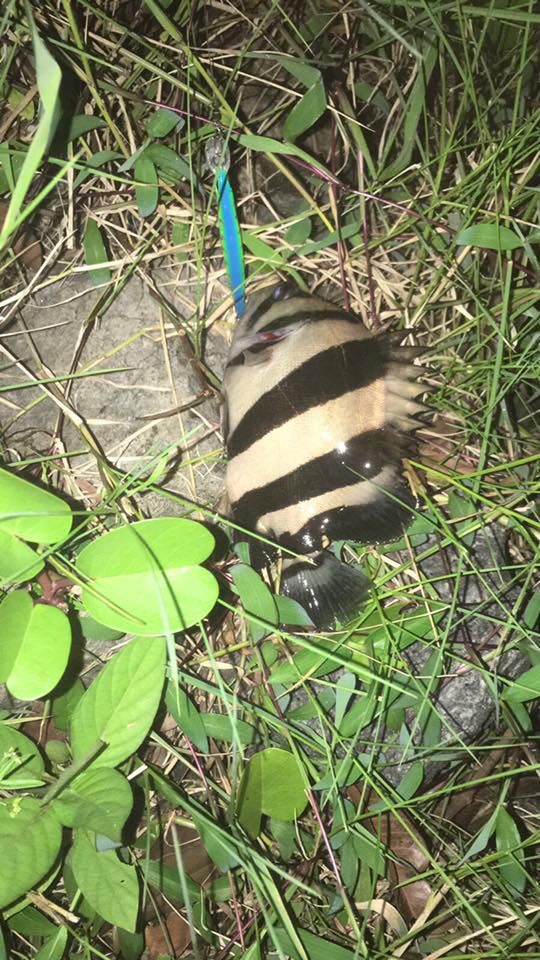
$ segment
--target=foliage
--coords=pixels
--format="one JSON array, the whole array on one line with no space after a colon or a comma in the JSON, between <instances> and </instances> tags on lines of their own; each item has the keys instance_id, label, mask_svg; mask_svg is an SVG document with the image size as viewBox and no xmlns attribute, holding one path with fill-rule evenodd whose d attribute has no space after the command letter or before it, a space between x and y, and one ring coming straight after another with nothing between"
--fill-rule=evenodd
<instances>
[{"instance_id":1,"label":"foliage","mask_svg":"<svg viewBox=\"0 0 540 960\"><path fill-rule=\"evenodd\" d=\"M59 960L67 956L180 956L356 960L360 957L526 957L537 952L537 759L533 742L539 685L537 531L532 505L538 486L538 215L535 173L539 137L534 34L540 19L530 3L469 4L397 3L233 6L160 3L114 4L45 0L43 4L7 3L0 16L4 46L0 84L6 108L0 147L1 382L0 561L0 677L8 691L0 721L1 952ZM231 300L219 254L214 184L204 165L204 143L218 131L228 144L251 289L285 276L353 307L370 327L400 327L429 349L435 419L422 433L420 456L407 468L420 506L415 522L399 542L374 548L334 545L369 574L377 588L350 628L319 636L299 606L273 593L237 543L238 563L223 559L209 521L215 520L216 496L203 485L222 465L214 412L190 416L220 379L211 339L229 334L223 319ZM44 358L25 310L55 289L55 304L77 303L87 277L91 301L68 356L59 349L70 328L57 327L58 356ZM147 347L180 341L197 384L185 399L172 390L177 439L163 441L162 424L135 404L139 394L159 399L174 376L172 354L146 372ZM138 389L121 443L111 442L106 429L122 414L106 400L89 415L82 409L85 388L111 385L119 392ZM122 291L135 276L154 299L155 313L124 336ZM453 718L458 706L463 723L477 712L490 721L474 741ZM461 705L445 696L453 681L463 682ZM86 348L99 330L106 333L96 354ZM46 308L40 327L55 326L56 311Z\"/></svg>"}]
</instances>

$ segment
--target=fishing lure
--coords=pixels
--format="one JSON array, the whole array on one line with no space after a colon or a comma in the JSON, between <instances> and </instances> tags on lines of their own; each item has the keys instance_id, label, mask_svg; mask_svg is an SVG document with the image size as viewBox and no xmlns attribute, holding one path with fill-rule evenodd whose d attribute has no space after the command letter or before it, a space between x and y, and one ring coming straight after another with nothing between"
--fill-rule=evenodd
<instances>
[{"instance_id":1,"label":"fishing lure","mask_svg":"<svg viewBox=\"0 0 540 960\"><path fill-rule=\"evenodd\" d=\"M218 200L218 219L227 275L234 301L237 317L241 318L245 311L245 271L240 229L237 216L234 196L229 179L230 153L222 136L216 136L207 141L205 149L205 156L208 167L215 175Z\"/></svg>"}]
</instances>

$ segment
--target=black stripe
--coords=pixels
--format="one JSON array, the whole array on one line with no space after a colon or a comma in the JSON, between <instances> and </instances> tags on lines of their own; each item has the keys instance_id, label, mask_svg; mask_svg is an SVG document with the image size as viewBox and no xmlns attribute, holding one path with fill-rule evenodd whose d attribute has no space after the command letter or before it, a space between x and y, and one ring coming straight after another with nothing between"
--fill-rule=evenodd
<instances>
[{"instance_id":1,"label":"black stripe","mask_svg":"<svg viewBox=\"0 0 540 960\"><path fill-rule=\"evenodd\" d=\"M311 323L339 321L352 323L358 326L360 322L356 316L340 311L338 307L318 312L307 310L285 313L260 328L258 332L266 332L278 330L283 327L290 326L294 323Z\"/></svg>"},{"instance_id":2,"label":"black stripe","mask_svg":"<svg viewBox=\"0 0 540 960\"><path fill-rule=\"evenodd\" d=\"M299 553L308 553L323 547L321 526L325 535L332 541L346 540L359 543L382 543L391 541L401 536L403 530L412 522L414 501L409 488L401 481L388 489L392 496L387 495L381 490L374 491L374 498L369 504L337 508L323 512L312 519L296 534L287 534L279 538L280 545Z\"/></svg>"},{"instance_id":3,"label":"black stripe","mask_svg":"<svg viewBox=\"0 0 540 960\"><path fill-rule=\"evenodd\" d=\"M365 387L385 374L387 362L387 349L384 340L368 338L346 342L323 351L303 363L271 389L261 395L243 417L229 438L227 447L229 459L237 456L270 431L312 408L326 403L359 388ZM233 400L228 398L232 406Z\"/></svg>"},{"instance_id":4,"label":"black stripe","mask_svg":"<svg viewBox=\"0 0 540 960\"><path fill-rule=\"evenodd\" d=\"M392 431L373 430L360 433L349 440L345 452L340 453L336 450L318 457L269 483L248 492L232 505L236 517L242 517L248 526L254 525L261 516L319 496L352 484L358 480L376 477L384 467L399 461L399 442Z\"/></svg>"}]
</instances>

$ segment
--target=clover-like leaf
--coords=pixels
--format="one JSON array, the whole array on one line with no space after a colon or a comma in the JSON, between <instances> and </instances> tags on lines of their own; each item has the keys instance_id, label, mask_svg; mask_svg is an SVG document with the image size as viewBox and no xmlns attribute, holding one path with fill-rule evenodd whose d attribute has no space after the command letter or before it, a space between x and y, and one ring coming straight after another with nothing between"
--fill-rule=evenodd
<instances>
[{"instance_id":1,"label":"clover-like leaf","mask_svg":"<svg viewBox=\"0 0 540 960\"><path fill-rule=\"evenodd\" d=\"M22 590L17 590L8 595L0 606L0 681L6 682L11 695L21 699L32 700L46 695L58 684L66 669L71 646L71 631L68 618L60 609L43 604L34 604L29 594Z\"/></svg>"},{"instance_id":2,"label":"clover-like leaf","mask_svg":"<svg viewBox=\"0 0 540 960\"><path fill-rule=\"evenodd\" d=\"M206 528L192 520L177 518L159 518L138 522L116 529L104 535L81 551L77 562L78 572L89 580L89 585L83 590L82 601L85 608L97 620L112 628L140 635L155 635L175 632L187 628L207 615L218 599L218 583L212 573L198 565L208 558L214 547L214 538Z\"/></svg>"}]
</instances>

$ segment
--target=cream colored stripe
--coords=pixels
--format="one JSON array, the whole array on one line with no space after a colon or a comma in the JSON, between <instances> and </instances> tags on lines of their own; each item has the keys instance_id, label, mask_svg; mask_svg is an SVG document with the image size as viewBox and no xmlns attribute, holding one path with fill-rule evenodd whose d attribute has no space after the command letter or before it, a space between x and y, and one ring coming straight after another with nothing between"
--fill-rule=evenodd
<instances>
[{"instance_id":1,"label":"cream colored stripe","mask_svg":"<svg viewBox=\"0 0 540 960\"><path fill-rule=\"evenodd\" d=\"M232 432L245 414L263 394L274 388L282 379L320 352L347 342L363 339L369 336L362 326L340 321L320 322L310 325L309 323L299 327L298 332L275 344L262 354L261 362L227 368L223 380L223 392L227 402L230 432Z\"/></svg>"},{"instance_id":2,"label":"cream colored stripe","mask_svg":"<svg viewBox=\"0 0 540 960\"><path fill-rule=\"evenodd\" d=\"M314 517L327 511L344 506L369 506L380 494L380 488L390 490L396 480L396 472L394 467L385 467L373 481L358 481L351 485L334 490L319 496L264 515L260 519L256 525L259 532L268 534L278 539L285 534L295 535L307 523Z\"/></svg>"},{"instance_id":3,"label":"cream colored stripe","mask_svg":"<svg viewBox=\"0 0 540 960\"><path fill-rule=\"evenodd\" d=\"M314 459L346 445L348 440L360 433L382 427L384 423L384 379L379 379L365 387L352 391L322 405L313 408L293 418L266 434L229 462L226 477L227 491L232 505L246 493L281 477Z\"/></svg>"}]
</instances>

